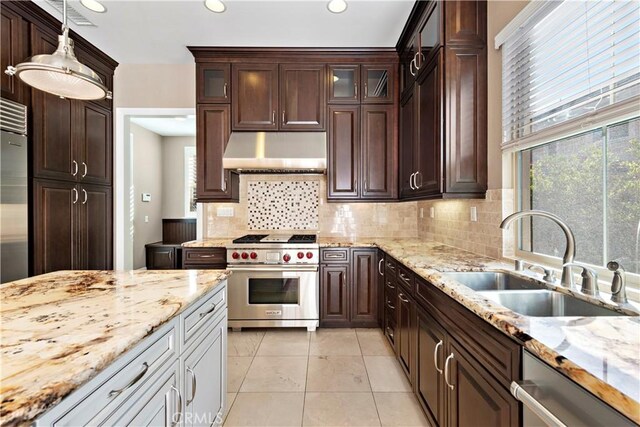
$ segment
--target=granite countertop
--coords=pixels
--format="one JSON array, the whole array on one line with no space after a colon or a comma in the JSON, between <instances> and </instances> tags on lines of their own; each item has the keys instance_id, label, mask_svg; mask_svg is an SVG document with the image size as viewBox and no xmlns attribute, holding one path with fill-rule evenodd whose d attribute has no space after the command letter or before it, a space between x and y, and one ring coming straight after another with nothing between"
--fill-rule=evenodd
<instances>
[{"instance_id":1,"label":"granite countertop","mask_svg":"<svg viewBox=\"0 0 640 427\"><path fill-rule=\"evenodd\" d=\"M512 338L546 363L576 382L635 422L640 424L640 317L529 317L518 314L483 297L469 288L447 277L446 272L459 271L481 271L491 269L512 270L512 265L498 260L435 242L417 239L359 238L319 237L318 242L321 247L376 247L383 250L496 328ZM191 242L199 247L220 246L231 239L213 239ZM581 299L592 299L559 286L547 285L552 289L565 293L575 294ZM591 301L621 311L629 311L630 307L618 307L607 301Z\"/></svg>"},{"instance_id":2,"label":"granite countertop","mask_svg":"<svg viewBox=\"0 0 640 427\"><path fill-rule=\"evenodd\" d=\"M225 247L231 244L234 238L230 237L228 238L208 238L197 240L190 241L182 243L182 247L198 248L219 247Z\"/></svg>"},{"instance_id":3,"label":"granite countertop","mask_svg":"<svg viewBox=\"0 0 640 427\"><path fill-rule=\"evenodd\" d=\"M46 274L0 285L0 425L17 425L29 423L111 364L114 360L225 280L230 273L226 270L164 270L123 272L103 271L63 271Z\"/></svg>"}]
</instances>

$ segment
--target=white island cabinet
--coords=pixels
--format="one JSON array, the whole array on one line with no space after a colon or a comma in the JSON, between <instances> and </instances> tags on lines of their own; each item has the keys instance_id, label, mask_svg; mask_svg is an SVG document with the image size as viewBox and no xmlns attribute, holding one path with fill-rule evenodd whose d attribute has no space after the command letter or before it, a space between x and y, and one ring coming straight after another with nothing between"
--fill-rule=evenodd
<instances>
[{"instance_id":1,"label":"white island cabinet","mask_svg":"<svg viewBox=\"0 0 640 427\"><path fill-rule=\"evenodd\" d=\"M226 384L227 309L226 296L226 282L224 282L128 351L86 384L78 389L36 420L35 426L72 426L91 425L120 426L202 426L221 425L223 412L225 408Z\"/></svg>"}]
</instances>

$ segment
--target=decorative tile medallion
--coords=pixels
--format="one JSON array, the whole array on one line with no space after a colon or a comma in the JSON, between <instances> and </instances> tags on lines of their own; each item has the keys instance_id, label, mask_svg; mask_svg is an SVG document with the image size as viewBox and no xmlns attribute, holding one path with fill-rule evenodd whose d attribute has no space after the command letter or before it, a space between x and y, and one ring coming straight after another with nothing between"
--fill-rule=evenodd
<instances>
[{"instance_id":1,"label":"decorative tile medallion","mask_svg":"<svg viewBox=\"0 0 640 427\"><path fill-rule=\"evenodd\" d=\"M319 218L319 181L248 181L248 229L253 230L317 230Z\"/></svg>"}]
</instances>

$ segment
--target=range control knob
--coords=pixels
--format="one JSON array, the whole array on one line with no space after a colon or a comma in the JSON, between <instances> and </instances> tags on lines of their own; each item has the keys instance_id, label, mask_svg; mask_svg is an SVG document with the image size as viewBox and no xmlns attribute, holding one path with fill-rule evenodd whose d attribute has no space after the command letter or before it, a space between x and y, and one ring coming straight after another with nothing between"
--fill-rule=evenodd
<instances>
[{"instance_id":1,"label":"range control knob","mask_svg":"<svg viewBox=\"0 0 640 427\"><path fill-rule=\"evenodd\" d=\"M304 254L303 252L299 252L298 251L297 256L299 259L303 259L305 255Z\"/></svg>"},{"instance_id":2,"label":"range control knob","mask_svg":"<svg viewBox=\"0 0 640 427\"><path fill-rule=\"evenodd\" d=\"M291 256L289 254L285 254L283 255L283 259L285 262L289 262L291 260Z\"/></svg>"},{"instance_id":3,"label":"range control knob","mask_svg":"<svg viewBox=\"0 0 640 427\"><path fill-rule=\"evenodd\" d=\"M311 252L307 252L306 255L307 258L310 259L313 257L313 253Z\"/></svg>"},{"instance_id":4,"label":"range control knob","mask_svg":"<svg viewBox=\"0 0 640 427\"><path fill-rule=\"evenodd\" d=\"M234 259L238 259L240 256L241 255L237 252L233 252L232 254L232 258Z\"/></svg>"},{"instance_id":5,"label":"range control knob","mask_svg":"<svg viewBox=\"0 0 640 427\"><path fill-rule=\"evenodd\" d=\"M250 255L245 252L243 252L241 256L243 260L244 259L247 259L249 256Z\"/></svg>"},{"instance_id":6,"label":"range control knob","mask_svg":"<svg viewBox=\"0 0 640 427\"><path fill-rule=\"evenodd\" d=\"M250 258L253 259L257 259L258 256L256 252L251 252L250 254Z\"/></svg>"}]
</instances>

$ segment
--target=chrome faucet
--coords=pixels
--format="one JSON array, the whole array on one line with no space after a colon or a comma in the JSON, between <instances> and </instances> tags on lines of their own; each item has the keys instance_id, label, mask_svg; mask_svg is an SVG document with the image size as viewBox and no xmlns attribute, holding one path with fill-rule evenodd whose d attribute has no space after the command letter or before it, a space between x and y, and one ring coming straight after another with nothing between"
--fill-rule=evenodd
<instances>
[{"instance_id":1,"label":"chrome faucet","mask_svg":"<svg viewBox=\"0 0 640 427\"><path fill-rule=\"evenodd\" d=\"M615 261L611 261L607 263L607 268L614 273L611 287L611 291L612 295L611 300L616 303L622 304L626 304L628 301L626 291L625 271L619 263Z\"/></svg>"},{"instance_id":2,"label":"chrome faucet","mask_svg":"<svg viewBox=\"0 0 640 427\"><path fill-rule=\"evenodd\" d=\"M514 213L505 218L500 225L501 230L509 227L512 222L523 217L530 216L538 216L550 219L560 226L566 237L566 249L563 258L563 267L561 281L561 285L568 288L573 288L573 278L570 266L566 265L574 262L575 254L575 238L573 233L567 224L559 217L549 212L538 210L527 210Z\"/></svg>"}]
</instances>

